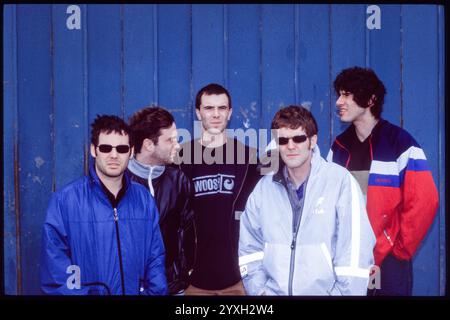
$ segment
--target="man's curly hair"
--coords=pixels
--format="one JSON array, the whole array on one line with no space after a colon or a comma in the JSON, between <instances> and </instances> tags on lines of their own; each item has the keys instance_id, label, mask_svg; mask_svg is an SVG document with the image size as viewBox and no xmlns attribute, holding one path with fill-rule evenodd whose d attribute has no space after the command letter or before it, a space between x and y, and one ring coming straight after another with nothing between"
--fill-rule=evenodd
<instances>
[{"instance_id":1,"label":"man's curly hair","mask_svg":"<svg viewBox=\"0 0 450 320\"><path fill-rule=\"evenodd\" d=\"M354 100L360 107L367 108L370 98L374 96L373 102L374 104L370 109L375 118L379 119L382 112L386 90L384 85L380 80L372 69L368 68L363 68L355 66L355 67L345 69L341 71L334 81L333 85L338 98L340 95L340 91L344 91L353 94Z\"/></svg>"}]
</instances>

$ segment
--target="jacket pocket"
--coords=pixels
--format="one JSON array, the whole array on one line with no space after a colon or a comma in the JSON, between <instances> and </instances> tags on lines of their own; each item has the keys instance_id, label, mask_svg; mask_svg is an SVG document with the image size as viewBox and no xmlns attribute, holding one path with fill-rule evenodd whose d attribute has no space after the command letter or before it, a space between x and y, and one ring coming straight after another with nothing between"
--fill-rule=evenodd
<instances>
[{"instance_id":1,"label":"jacket pocket","mask_svg":"<svg viewBox=\"0 0 450 320\"><path fill-rule=\"evenodd\" d=\"M388 223L387 218L387 214L383 214L383 233L391 247L395 246L392 240L392 239L387 231Z\"/></svg>"},{"instance_id":2,"label":"jacket pocket","mask_svg":"<svg viewBox=\"0 0 450 320\"><path fill-rule=\"evenodd\" d=\"M267 275L268 279L266 283L275 294L280 295L278 294L285 295L288 293L289 270L289 266L291 250L289 245L283 244L265 243L264 251L263 266Z\"/></svg>"},{"instance_id":3,"label":"jacket pocket","mask_svg":"<svg viewBox=\"0 0 450 320\"><path fill-rule=\"evenodd\" d=\"M329 295L329 291L333 288L336 279L333 266L332 257L328 248L324 242L317 244L310 244L297 246L295 271L297 291L299 295Z\"/></svg>"}]
</instances>

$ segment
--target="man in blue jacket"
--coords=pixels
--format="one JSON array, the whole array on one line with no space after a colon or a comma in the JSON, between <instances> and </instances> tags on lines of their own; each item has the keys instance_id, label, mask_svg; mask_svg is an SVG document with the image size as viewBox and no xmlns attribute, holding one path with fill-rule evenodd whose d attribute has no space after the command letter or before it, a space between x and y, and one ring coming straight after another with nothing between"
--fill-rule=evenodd
<instances>
[{"instance_id":1,"label":"man in blue jacket","mask_svg":"<svg viewBox=\"0 0 450 320\"><path fill-rule=\"evenodd\" d=\"M45 294L82 295L88 294L101 295L105 294L120 295L167 295L167 285L164 264L164 248L158 223L159 215L154 200L146 189L138 183L132 182L125 173L132 150L129 137L130 133L128 125L119 117L103 115L96 118L92 125L90 152L95 161L91 166L88 175L69 184L52 196L44 223L41 258L41 289Z\"/></svg>"}]
</instances>

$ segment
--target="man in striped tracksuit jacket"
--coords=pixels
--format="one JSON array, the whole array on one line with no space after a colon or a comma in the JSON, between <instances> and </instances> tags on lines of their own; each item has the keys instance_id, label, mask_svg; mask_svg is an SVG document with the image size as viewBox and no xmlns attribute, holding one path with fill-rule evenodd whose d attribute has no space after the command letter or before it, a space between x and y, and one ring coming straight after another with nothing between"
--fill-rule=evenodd
<instances>
[{"instance_id":1,"label":"man in striped tracksuit jacket","mask_svg":"<svg viewBox=\"0 0 450 320\"><path fill-rule=\"evenodd\" d=\"M372 70L358 67L344 69L335 79L334 86L338 99L336 103L338 114L342 122L351 122L350 126L336 138L327 157L327 161L336 163L345 167L354 175L367 199L367 212L377 240L374 252L375 263L380 269L381 286L367 292L371 295L399 295L408 296L412 294L412 258L431 225L438 207L438 193L424 152L416 141L407 131L380 118L386 91L383 84Z\"/></svg>"}]
</instances>

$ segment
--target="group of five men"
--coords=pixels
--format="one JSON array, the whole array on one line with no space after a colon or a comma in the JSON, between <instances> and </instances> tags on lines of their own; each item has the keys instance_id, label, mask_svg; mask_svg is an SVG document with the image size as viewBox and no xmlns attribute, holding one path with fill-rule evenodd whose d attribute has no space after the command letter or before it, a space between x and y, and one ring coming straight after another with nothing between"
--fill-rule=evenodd
<instances>
[{"instance_id":1,"label":"group of five men","mask_svg":"<svg viewBox=\"0 0 450 320\"><path fill-rule=\"evenodd\" d=\"M131 115L128 125L117 116L98 116L92 124L90 153L94 159L88 175L71 183L52 195L43 229L41 268L41 289L48 294L247 295L412 295L412 258L430 226L438 206L438 195L424 152L409 133L381 118L386 89L371 69L353 67L342 71L333 83L338 98L336 104L340 120L351 124L333 143L325 161L317 145L318 127L312 113L302 106L291 105L277 111L270 126L275 134L276 148L268 151L266 156L279 164L270 170L258 160L257 150L247 146L234 137L227 136L227 126L232 114L231 97L225 88L217 84L209 84L198 92L195 103L196 115L202 126L201 136L180 146L174 117L162 107L147 107ZM376 272L380 282L371 290L370 282L371 272Z\"/></svg>"}]
</instances>

